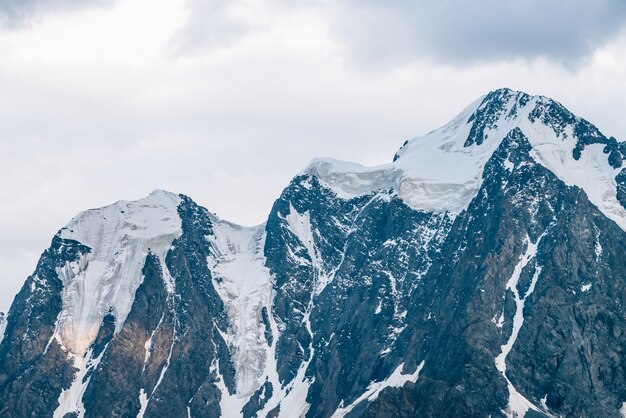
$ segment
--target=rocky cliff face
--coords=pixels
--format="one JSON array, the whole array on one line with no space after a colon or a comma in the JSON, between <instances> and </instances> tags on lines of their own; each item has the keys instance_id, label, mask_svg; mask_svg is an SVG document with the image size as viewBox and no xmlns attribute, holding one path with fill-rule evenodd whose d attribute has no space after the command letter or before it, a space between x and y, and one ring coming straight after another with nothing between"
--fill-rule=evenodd
<instances>
[{"instance_id":1,"label":"rocky cliff face","mask_svg":"<svg viewBox=\"0 0 626 418\"><path fill-rule=\"evenodd\" d=\"M502 89L481 98L443 128L405 143L390 164L371 168L332 160L316 160L294 179L276 201L266 223L249 229L220 220L185 196L158 191L137 202L122 202L78 215L56 235L12 305L0 345L0 416L128 416L325 417L557 416L626 417L626 262L622 256L626 239L625 179L626 143L609 138L550 99Z\"/></svg>"}]
</instances>

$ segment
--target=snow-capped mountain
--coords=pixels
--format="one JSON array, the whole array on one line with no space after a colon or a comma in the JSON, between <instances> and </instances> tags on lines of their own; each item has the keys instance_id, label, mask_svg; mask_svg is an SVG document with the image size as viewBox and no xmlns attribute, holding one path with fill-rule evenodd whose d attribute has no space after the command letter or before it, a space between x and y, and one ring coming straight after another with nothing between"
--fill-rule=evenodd
<instances>
[{"instance_id":1,"label":"snow-capped mountain","mask_svg":"<svg viewBox=\"0 0 626 418\"><path fill-rule=\"evenodd\" d=\"M79 214L58 232L11 305L0 345L0 416L175 417L448 417L626 416L626 218L626 143L608 137L552 99L501 89L480 98L444 127L404 143L389 164L371 167L328 159L315 160L291 181L276 201L265 223L249 229L220 219L184 196L158 190L140 201L119 203Z\"/></svg>"}]
</instances>

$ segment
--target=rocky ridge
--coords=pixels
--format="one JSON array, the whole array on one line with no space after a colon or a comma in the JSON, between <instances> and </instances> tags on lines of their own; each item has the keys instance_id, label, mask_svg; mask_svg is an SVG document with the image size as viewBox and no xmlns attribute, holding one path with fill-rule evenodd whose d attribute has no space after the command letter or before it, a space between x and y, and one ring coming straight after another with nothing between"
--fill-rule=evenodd
<instances>
[{"instance_id":1,"label":"rocky ridge","mask_svg":"<svg viewBox=\"0 0 626 418\"><path fill-rule=\"evenodd\" d=\"M626 263L623 258L626 224L626 143L607 136L551 99L501 88L479 99L444 127L406 142L387 165L369 167L328 159L315 160L290 182L276 201L265 224L250 229L221 220L185 196L157 190L144 199L84 212L59 231L13 302L0 345L0 416L243 416L247 417L572 416L626 416Z\"/></svg>"}]
</instances>

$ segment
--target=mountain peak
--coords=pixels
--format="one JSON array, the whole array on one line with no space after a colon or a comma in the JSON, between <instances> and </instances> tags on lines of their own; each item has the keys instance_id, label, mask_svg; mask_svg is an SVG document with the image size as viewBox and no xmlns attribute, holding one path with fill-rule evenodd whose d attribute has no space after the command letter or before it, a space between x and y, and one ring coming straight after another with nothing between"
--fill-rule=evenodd
<instances>
[{"instance_id":1,"label":"mountain peak","mask_svg":"<svg viewBox=\"0 0 626 418\"><path fill-rule=\"evenodd\" d=\"M147 195L145 199L153 198L162 199L168 199L174 201L179 201L180 199L180 194L157 188L150 192L148 196Z\"/></svg>"},{"instance_id":2,"label":"mountain peak","mask_svg":"<svg viewBox=\"0 0 626 418\"><path fill-rule=\"evenodd\" d=\"M466 123L472 123L472 128L464 144L467 147L474 144L481 145L485 139L486 130L495 128L505 120L512 120L516 118L520 109L522 109L527 105L531 98L528 94L521 92L517 92L507 88L503 88L489 93L485 96L480 105L470 116Z\"/></svg>"},{"instance_id":3,"label":"mountain peak","mask_svg":"<svg viewBox=\"0 0 626 418\"><path fill-rule=\"evenodd\" d=\"M569 186L578 186L586 192L590 200L610 218L626 230L626 211L616 197L618 188L616 178L621 171L626 153L626 143L604 136L594 125L575 115L558 102L543 96L534 96L507 88L493 91L473 102L449 123L427 135L406 141L396 154L392 163L373 167L366 167L355 164L328 159L315 161L303 172L315 176L342 197L347 198L374 192L381 189L392 189L406 203L414 209L457 214L464 210L480 188L484 166L509 132L517 128L527 137L532 147L531 154L536 161L550 170Z\"/></svg>"},{"instance_id":4,"label":"mountain peak","mask_svg":"<svg viewBox=\"0 0 626 418\"><path fill-rule=\"evenodd\" d=\"M601 134L595 127L549 99L501 88L479 99L448 124L424 136L406 142L392 163L371 167L326 158L314 160L280 195L263 225L246 229L218 219L187 197L159 190L138 201L123 201L81 213L59 232L18 294L7 317L0 319L0 415L31 416L161 416L262 416L324 418L328 417L449 416L616 416L626 408L623 388L624 306L626 260L621 256L625 239L626 170L622 168L623 143Z\"/></svg>"},{"instance_id":5,"label":"mountain peak","mask_svg":"<svg viewBox=\"0 0 626 418\"><path fill-rule=\"evenodd\" d=\"M63 284L63 310L60 315L57 331L61 343L70 351L77 354L83 354L95 339L103 317L110 312L116 319L117 327L123 324L130 310L135 292L141 281L141 271L145 257L150 251L162 260L172 243L181 233L181 221L177 211L181 199L178 195L161 190L155 190L146 197L135 201L119 201L104 207L85 211L73 218L58 234L59 238L77 241L91 249L90 253L82 254L78 261L70 262L58 270L58 275Z\"/></svg>"}]
</instances>

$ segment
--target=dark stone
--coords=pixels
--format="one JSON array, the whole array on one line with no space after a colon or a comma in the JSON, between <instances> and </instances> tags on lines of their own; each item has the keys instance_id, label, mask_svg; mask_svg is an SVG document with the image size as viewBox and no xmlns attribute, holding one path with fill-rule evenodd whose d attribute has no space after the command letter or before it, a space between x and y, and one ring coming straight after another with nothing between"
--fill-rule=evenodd
<instances>
[{"instance_id":1,"label":"dark stone","mask_svg":"<svg viewBox=\"0 0 626 418\"><path fill-rule=\"evenodd\" d=\"M62 390L70 386L75 370L68 360L66 354L53 337L57 317L61 309L61 296L62 284L56 273L56 268L64 266L68 262L76 261L83 254L90 253L89 248L75 241L63 239L57 235L53 238L50 248L43 253L33 274L26 281L20 292L16 296L9 312L4 338L0 344L0 417L47 416L58 406L57 400Z\"/></svg>"}]
</instances>

